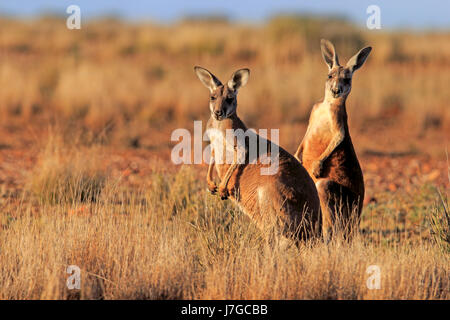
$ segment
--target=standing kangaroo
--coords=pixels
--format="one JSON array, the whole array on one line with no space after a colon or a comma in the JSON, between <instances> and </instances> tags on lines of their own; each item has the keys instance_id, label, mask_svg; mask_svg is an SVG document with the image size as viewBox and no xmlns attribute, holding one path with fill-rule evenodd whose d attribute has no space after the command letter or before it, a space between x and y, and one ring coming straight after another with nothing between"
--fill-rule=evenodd
<instances>
[{"instance_id":1,"label":"standing kangaroo","mask_svg":"<svg viewBox=\"0 0 450 320\"><path fill-rule=\"evenodd\" d=\"M321 39L321 46L322 55L329 69L325 87L325 95L323 101L316 103L313 107L306 133L295 155L314 179L321 203L322 213L322 222L323 234L328 240L331 235L333 227L343 227L344 236L348 238L354 227L359 227L359 219L361 214L364 196L364 184L363 175L351 139L347 122L346 99L350 92L353 73L362 66L371 51L371 47L364 48L351 58L344 67L339 64L338 57L334 47L330 41Z\"/></svg>"},{"instance_id":2,"label":"standing kangaroo","mask_svg":"<svg viewBox=\"0 0 450 320\"><path fill-rule=\"evenodd\" d=\"M225 199L229 196L261 229L275 225L280 226L281 233L297 240L310 238L321 233L320 202L314 183L303 166L291 155L280 147L272 142L247 129L236 113L237 105L237 91L248 82L249 74L249 69L241 69L236 71L224 86L210 71L200 67L194 67L195 71L200 80L210 91L210 99L209 104L211 115L207 125L207 130L211 143L211 156L207 177L208 188L214 195L217 191L217 187L213 180L214 167L221 181L218 188L220 196ZM245 161L238 163L237 159L238 147L236 140L231 141L226 134L230 130L251 133L247 137L259 146L268 144L272 147L265 154L249 155L249 147L244 143ZM268 168L262 164L264 158L278 156L278 166L276 171L266 175L261 174L261 168ZM223 162L226 152L232 152L232 161ZM276 155L274 149L279 149Z\"/></svg>"}]
</instances>

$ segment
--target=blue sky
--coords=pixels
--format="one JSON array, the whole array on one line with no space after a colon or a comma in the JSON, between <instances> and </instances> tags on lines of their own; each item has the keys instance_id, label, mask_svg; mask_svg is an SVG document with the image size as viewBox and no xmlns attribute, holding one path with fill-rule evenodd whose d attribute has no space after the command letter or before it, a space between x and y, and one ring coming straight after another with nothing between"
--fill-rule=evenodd
<instances>
[{"instance_id":1,"label":"blue sky","mask_svg":"<svg viewBox=\"0 0 450 320\"><path fill-rule=\"evenodd\" d=\"M386 28L441 29L450 29L450 1L444 0L409 1L403 0L307 0L271 0L220 0L130 0L126 1L110 0L52 0L2 0L0 4L0 14L27 17L35 16L43 12L54 12L64 15L67 7L73 3L80 6L83 19L112 14L131 20L150 20L162 22L171 22L188 15L198 14L202 15L213 14L224 14L233 19L254 22L260 22L277 13L304 13L342 15L364 26L367 18L366 9L370 4L377 4L381 9L381 26Z\"/></svg>"}]
</instances>

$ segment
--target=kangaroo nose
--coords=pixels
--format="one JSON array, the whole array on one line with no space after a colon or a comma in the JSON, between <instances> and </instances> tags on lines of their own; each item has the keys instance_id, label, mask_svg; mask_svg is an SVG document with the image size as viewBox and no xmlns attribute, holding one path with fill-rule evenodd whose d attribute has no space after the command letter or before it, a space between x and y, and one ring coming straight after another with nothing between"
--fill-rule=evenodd
<instances>
[{"instance_id":1,"label":"kangaroo nose","mask_svg":"<svg viewBox=\"0 0 450 320\"><path fill-rule=\"evenodd\" d=\"M216 116L222 116L222 112L223 114L222 110L215 110L214 112Z\"/></svg>"},{"instance_id":2,"label":"kangaroo nose","mask_svg":"<svg viewBox=\"0 0 450 320\"><path fill-rule=\"evenodd\" d=\"M335 94L340 94L341 92L340 88L335 88L331 91Z\"/></svg>"}]
</instances>

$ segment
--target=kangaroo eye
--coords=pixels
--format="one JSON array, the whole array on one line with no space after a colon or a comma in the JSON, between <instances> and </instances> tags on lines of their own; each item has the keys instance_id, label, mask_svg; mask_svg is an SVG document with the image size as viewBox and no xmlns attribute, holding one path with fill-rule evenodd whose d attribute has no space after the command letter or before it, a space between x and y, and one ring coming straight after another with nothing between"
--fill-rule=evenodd
<instances>
[{"instance_id":1,"label":"kangaroo eye","mask_svg":"<svg viewBox=\"0 0 450 320\"><path fill-rule=\"evenodd\" d=\"M343 80L345 84L349 84L350 82L350 78L344 78L344 80Z\"/></svg>"},{"instance_id":2,"label":"kangaroo eye","mask_svg":"<svg viewBox=\"0 0 450 320\"><path fill-rule=\"evenodd\" d=\"M330 73L327 77L329 78L327 79L331 79L332 77L332 75Z\"/></svg>"},{"instance_id":3,"label":"kangaroo eye","mask_svg":"<svg viewBox=\"0 0 450 320\"><path fill-rule=\"evenodd\" d=\"M229 104L230 103L233 101L233 97L230 97L230 96L226 98L226 100Z\"/></svg>"},{"instance_id":4,"label":"kangaroo eye","mask_svg":"<svg viewBox=\"0 0 450 320\"><path fill-rule=\"evenodd\" d=\"M212 96L210 98L211 102L212 101L216 100L216 97Z\"/></svg>"}]
</instances>

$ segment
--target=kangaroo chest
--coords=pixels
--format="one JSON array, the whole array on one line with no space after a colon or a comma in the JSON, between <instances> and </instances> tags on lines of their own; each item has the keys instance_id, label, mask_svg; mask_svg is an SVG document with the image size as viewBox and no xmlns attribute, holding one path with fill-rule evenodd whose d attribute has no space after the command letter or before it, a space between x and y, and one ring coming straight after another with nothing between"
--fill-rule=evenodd
<instances>
[{"instance_id":1,"label":"kangaroo chest","mask_svg":"<svg viewBox=\"0 0 450 320\"><path fill-rule=\"evenodd\" d=\"M234 152L233 125L231 121L227 119L220 121L215 121L210 119L207 126L207 132L211 145L211 150L214 154L215 167L219 177L223 176L228 168L232 164L234 157ZM227 138L227 130L231 130L229 132Z\"/></svg>"},{"instance_id":2,"label":"kangaroo chest","mask_svg":"<svg viewBox=\"0 0 450 320\"><path fill-rule=\"evenodd\" d=\"M336 121L329 106L322 104L315 109L311 115L306 134L305 139L304 152L304 156L315 158L317 158L325 151L327 147L330 143L332 139L334 134L333 129L335 126L332 121Z\"/></svg>"}]
</instances>

